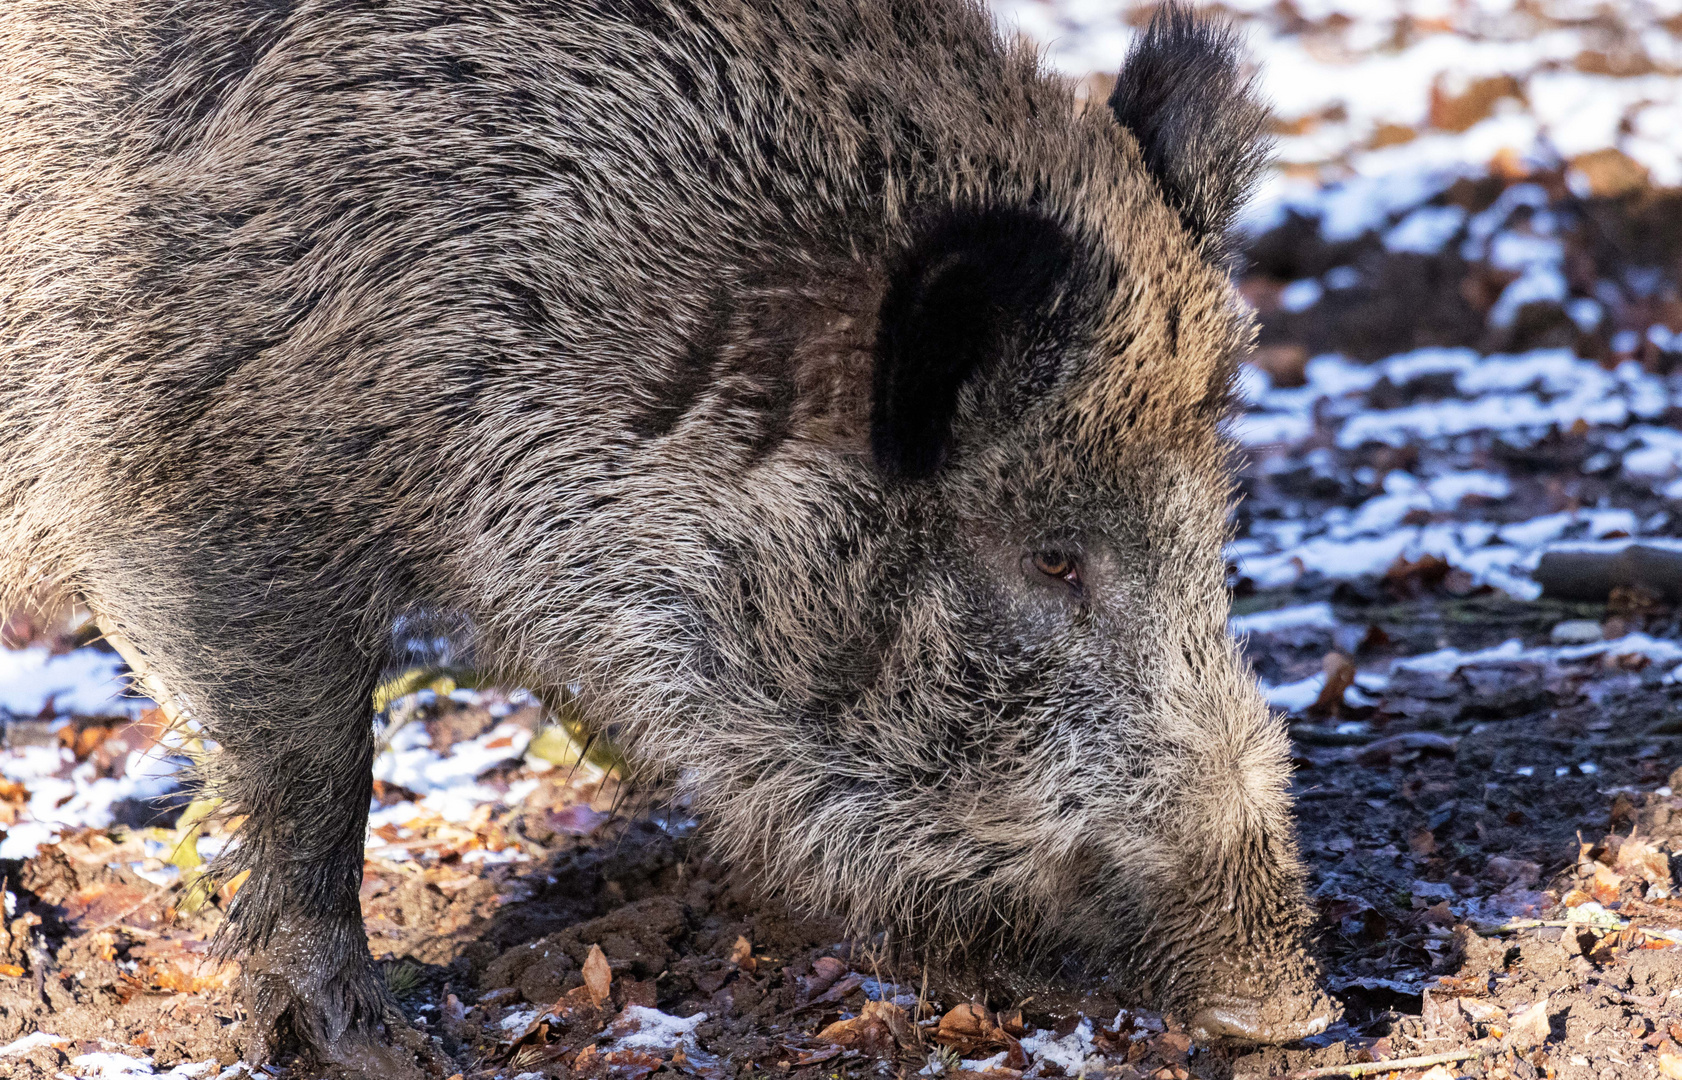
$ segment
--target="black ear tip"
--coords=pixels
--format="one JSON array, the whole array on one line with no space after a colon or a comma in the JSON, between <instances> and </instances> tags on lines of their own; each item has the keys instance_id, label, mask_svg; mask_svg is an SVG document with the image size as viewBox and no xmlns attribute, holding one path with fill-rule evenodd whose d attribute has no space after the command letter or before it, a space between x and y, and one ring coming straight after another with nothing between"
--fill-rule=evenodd
<instances>
[{"instance_id":1,"label":"black ear tip","mask_svg":"<svg viewBox=\"0 0 1682 1080\"><path fill-rule=\"evenodd\" d=\"M1196 240L1220 239L1266 162L1267 145L1264 133L1267 113L1242 70L1242 41L1236 29L1222 21L1199 17L1186 4L1168 3L1158 9L1129 52L1108 103L1116 120L1137 138L1147 168Z\"/></svg>"}]
</instances>

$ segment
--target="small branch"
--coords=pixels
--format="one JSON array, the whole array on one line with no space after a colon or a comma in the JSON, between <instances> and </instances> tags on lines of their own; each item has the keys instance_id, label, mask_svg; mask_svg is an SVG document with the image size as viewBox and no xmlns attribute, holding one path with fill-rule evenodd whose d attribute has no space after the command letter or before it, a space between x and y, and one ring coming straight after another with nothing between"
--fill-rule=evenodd
<instances>
[{"instance_id":1,"label":"small branch","mask_svg":"<svg viewBox=\"0 0 1682 1080\"><path fill-rule=\"evenodd\" d=\"M1615 922L1602 922L1562 920L1519 919L1500 924L1471 924L1473 929L1482 936L1493 936L1528 929L1547 927L1576 928L1583 930L1595 930L1605 933L1629 928L1630 922L1626 920L1619 920Z\"/></svg>"},{"instance_id":2,"label":"small branch","mask_svg":"<svg viewBox=\"0 0 1682 1080\"><path fill-rule=\"evenodd\" d=\"M1468 1048L1429 1055L1372 1062L1313 1068L1289 1074L1288 1080L1319 1080L1323 1078L1361 1078L1390 1072L1428 1067L1440 1064L1454 1064L1477 1056L1483 1051Z\"/></svg>"}]
</instances>

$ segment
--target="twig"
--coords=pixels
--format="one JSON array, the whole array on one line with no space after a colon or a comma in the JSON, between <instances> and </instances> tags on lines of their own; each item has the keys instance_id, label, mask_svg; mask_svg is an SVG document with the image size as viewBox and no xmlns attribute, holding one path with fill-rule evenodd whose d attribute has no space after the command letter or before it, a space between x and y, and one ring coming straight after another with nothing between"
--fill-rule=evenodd
<instances>
[{"instance_id":1,"label":"twig","mask_svg":"<svg viewBox=\"0 0 1682 1080\"><path fill-rule=\"evenodd\" d=\"M1527 929L1549 927L1569 928L1574 927L1585 930L1596 930L1607 932L1629 928L1631 924L1626 919L1613 922L1595 922L1583 920L1560 920L1518 919L1500 924L1471 924L1473 929L1482 936L1492 936Z\"/></svg>"},{"instance_id":2,"label":"twig","mask_svg":"<svg viewBox=\"0 0 1682 1080\"><path fill-rule=\"evenodd\" d=\"M1315 1080L1338 1077L1358 1078L1396 1071L1428 1067L1440 1064L1452 1064L1478 1056L1483 1051L1469 1048L1428 1055L1371 1062L1313 1068L1289 1074L1287 1080Z\"/></svg>"}]
</instances>

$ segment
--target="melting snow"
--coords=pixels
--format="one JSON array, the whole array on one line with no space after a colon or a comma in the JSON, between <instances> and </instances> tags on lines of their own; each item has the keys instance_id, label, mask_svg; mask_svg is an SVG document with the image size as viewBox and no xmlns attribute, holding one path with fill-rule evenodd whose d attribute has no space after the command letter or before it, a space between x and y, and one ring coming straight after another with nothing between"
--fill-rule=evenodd
<instances>
[{"instance_id":1,"label":"melting snow","mask_svg":"<svg viewBox=\"0 0 1682 1080\"><path fill-rule=\"evenodd\" d=\"M49 714L77 713L90 715L133 714L153 704L145 699L125 696L124 665L114 656L88 647L54 657L44 645L18 650L0 649L0 708L19 716L34 716L49 708Z\"/></svg>"},{"instance_id":2,"label":"melting snow","mask_svg":"<svg viewBox=\"0 0 1682 1080\"><path fill-rule=\"evenodd\" d=\"M1230 630L1236 636L1273 633L1289 629L1312 628L1336 628L1338 623L1329 603L1320 602L1282 608L1233 617L1229 623Z\"/></svg>"},{"instance_id":3,"label":"melting snow","mask_svg":"<svg viewBox=\"0 0 1682 1080\"><path fill-rule=\"evenodd\" d=\"M653 1008L629 1005L604 1034L617 1036L609 1050L668 1050L683 1046L687 1054L698 1049L695 1039L695 1029L708 1018L706 1013L699 1013L687 1018L676 1017Z\"/></svg>"},{"instance_id":4,"label":"melting snow","mask_svg":"<svg viewBox=\"0 0 1682 1080\"><path fill-rule=\"evenodd\" d=\"M1087 1070L1088 1059L1097 1053L1093 1040L1093 1028L1090 1019L1083 1017L1073 1032L1058 1039L1052 1031L1038 1030L1021 1040L1022 1050L1039 1060L1054 1063L1070 1076L1083 1075ZM1101 1059L1095 1071L1102 1071Z\"/></svg>"},{"instance_id":5,"label":"melting snow","mask_svg":"<svg viewBox=\"0 0 1682 1080\"><path fill-rule=\"evenodd\" d=\"M70 1063L84 1079L119 1080L132 1077L162 1077L189 1080L207 1076L215 1066L214 1062L194 1063L179 1065L164 1073L157 1073L149 1060L112 1052L99 1052L77 1056Z\"/></svg>"},{"instance_id":6,"label":"melting snow","mask_svg":"<svg viewBox=\"0 0 1682 1080\"><path fill-rule=\"evenodd\" d=\"M1644 656L1657 663L1676 663L1682 660L1682 643L1673 640L1657 639L1641 633L1633 633L1612 640L1579 645L1525 648L1517 638L1488 649L1466 652L1451 648L1395 661L1392 669L1449 674L1463 667L1489 663L1526 661L1542 663L1581 660L1606 655L1615 657Z\"/></svg>"},{"instance_id":7,"label":"melting snow","mask_svg":"<svg viewBox=\"0 0 1682 1080\"><path fill-rule=\"evenodd\" d=\"M21 1055L40 1047L57 1045L67 1042L62 1037L42 1031L37 1031L0 1046L0 1058Z\"/></svg>"}]
</instances>

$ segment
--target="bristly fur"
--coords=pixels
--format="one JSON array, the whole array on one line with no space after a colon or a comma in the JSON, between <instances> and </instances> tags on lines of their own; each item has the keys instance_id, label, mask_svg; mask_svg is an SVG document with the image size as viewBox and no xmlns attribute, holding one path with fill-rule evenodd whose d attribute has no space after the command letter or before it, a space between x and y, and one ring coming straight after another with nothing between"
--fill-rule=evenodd
<instances>
[{"instance_id":1,"label":"bristly fur","mask_svg":"<svg viewBox=\"0 0 1682 1080\"><path fill-rule=\"evenodd\" d=\"M1173 3L1157 9L1145 33L1133 44L1108 102L1117 120L1137 137L1146 165L1192 235L1216 249L1268 158L1268 143L1263 137L1268 113L1242 72L1238 34L1228 26L1196 18L1188 8Z\"/></svg>"},{"instance_id":2,"label":"bristly fur","mask_svg":"<svg viewBox=\"0 0 1682 1080\"><path fill-rule=\"evenodd\" d=\"M0 581L19 594L43 581L84 596L136 649L221 750L211 782L246 825L218 872L249 872L222 937L247 963L252 1059L289 1029L322 1057L397 1076L374 1035L391 1012L360 932L357 892L373 750L368 707L399 615L447 612L473 626L478 663L539 693L580 686L582 706L646 767L684 777L719 849L796 899L956 954L1101 973L1168 1008L1298 988L1303 895L1286 796L1287 743L1226 632L1222 555L1231 476L1219 427L1235 362L1251 332L1209 247L1254 171L1256 107L1234 74L1231 39L1170 10L1146 37L1118 86L1117 113L1076 109L1071 85L998 36L972 0L382 0L7 0L0 41ZM1024 557L1048 549L1081 558L1081 591L1030 580Z\"/></svg>"}]
</instances>

